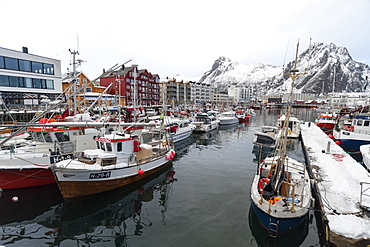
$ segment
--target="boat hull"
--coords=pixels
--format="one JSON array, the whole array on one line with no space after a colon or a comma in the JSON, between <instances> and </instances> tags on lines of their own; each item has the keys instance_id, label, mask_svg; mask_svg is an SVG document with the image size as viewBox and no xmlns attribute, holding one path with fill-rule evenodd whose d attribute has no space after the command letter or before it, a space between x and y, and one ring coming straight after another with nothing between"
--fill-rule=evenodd
<instances>
[{"instance_id":1,"label":"boat hull","mask_svg":"<svg viewBox=\"0 0 370 247\"><path fill-rule=\"evenodd\" d=\"M235 118L231 119L219 119L220 121L220 125L230 125L234 124L239 123L239 119Z\"/></svg>"},{"instance_id":2,"label":"boat hull","mask_svg":"<svg viewBox=\"0 0 370 247\"><path fill-rule=\"evenodd\" d=\"M163 169L171 164L173 160L168 160L163 157L157 159L147 163L139 165L135 165L130 167L116 168L104 170L77 170L54 167L54 174L61 192L64 199L76 198L99 193L111 190L131 184L147 177ZM138 173L139 169L144 170L143 174Z\"/></svg>"},{"instance_id":3,"label":"boat hull","mask_svg":"<svg viewBox=\"0 0 370 247\"><path fill-rule=\"evenodd\" d=\"M286 233L294 229L299 226L300 226L307 216L306 214L303 215L299 217L293 218L277 218L270 215L264 212L259 208L252 201L252 208L262 226L267 230L271 230L272 224L277 224L277 233L280 234Z\"/></svg>"},{"instance_id":4,"label":"boat hull","mask_svg":"<svg viewBox=\"0 0 370 247\"><path fill-rule=\"evenodd\" d=\"M335 123L316 123L316 124L324 133L328 134L332 134L333 130L335 126Z\"/></svg>"},{"instance_id":5,"label":"boat hull","mask_svg":"<svg viewBox=\"0 0 370 247\"><path fill-rule=\"evenodd\" d=\"M189 130L179 133L176 134L171 136L173 142L175 143L183 140L189 138L193 131L193 129L189 129Z\"/></svg>"},{"instance_id":6,"label":"boat hull","mask_svg":"<svg viewBox=\"0 0 370 247\"><path fill-rule=\"evenodd\" d=\"M45 185L56 183L56 181L50 168L27 168L25 169L0 169L0 188L4 190L15 189L40 186Z\"/></svg>"},{"instance_id":7,"label":"boat hull","mask_svg":"<svg viewBox=\"0 0 370 247\"><path fill-rule=\"evenodd\" d=\"M244 117L240 117L238 118L239 122L239 123L243 123L249 121L250 120L250 116L246 116Z\"/></svg>"},{"instance_id":8,"label":"boat hull","mask_svg":"<svg viewBox=\"0 0 370 247\"><path fill-rule=\"evenodd\" d=\"M218 121L217 123L209 124L204 124L197 126L196 127L193 131L194 132L204 133L207 132L217 129L219 125Z\"/></svg>"},{"instance_id":9,"label":"boat hull","mask_svg":"<svg viewBox=\"0 0 370 247\"><path fill-rule=\"evenodd\" d=\"M334 136L334 138L339 145L346 151L350 153L357 154L361 153L360 152L360 146L368 144L370 144L370 135L359 133L349 131L341 130L339 132L335 131L333 132Z\"/></svg>"}]
</instances>

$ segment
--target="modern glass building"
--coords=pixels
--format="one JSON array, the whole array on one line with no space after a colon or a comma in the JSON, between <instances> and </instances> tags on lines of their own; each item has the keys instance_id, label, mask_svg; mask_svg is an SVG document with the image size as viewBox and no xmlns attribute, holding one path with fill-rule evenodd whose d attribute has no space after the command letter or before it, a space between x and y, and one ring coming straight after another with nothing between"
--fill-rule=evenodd
<instances>
[{"instance_id":1,"label":"modern glass building","mask_svg":"<svg viewBox=\"0 0 370 247\"><path fill-rule=\"evenodd\" d=\"M40 105L46 99L53 100L62 92L61 69L61 65L60 60L53 59L31 54L28 53L28 47L23 47L22 52L8 49L0 47L0 105L10 110L19 110Z\"/></svg>"}]
</instances>

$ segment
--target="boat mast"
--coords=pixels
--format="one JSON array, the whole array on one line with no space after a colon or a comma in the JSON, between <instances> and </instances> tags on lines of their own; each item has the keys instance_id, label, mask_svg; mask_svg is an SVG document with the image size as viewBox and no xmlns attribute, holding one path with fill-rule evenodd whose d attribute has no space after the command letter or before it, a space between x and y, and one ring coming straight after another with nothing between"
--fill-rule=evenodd
<instances>
[{"instance_id":1,"label":"boat mast","mask_svg":"<svg viewBox=\"0 0 370 247\"><path fill-rule=\"evenodd\" d=\"M292 70L291 69L289 74L285 74L287 75L292 79L291 88L288 102L288 106L285 121L283 127L284 134L283 136L282 155L281 154L282 161L284 161L286 157L287 135L288 137L288 126L290 118L291 112L292 103L293 99L293 92L295 79L300 75L299 71L297 68L297 63L298 53L299 43L298 41L296 51L296 55L293 69Z\"/></svg>"},{"instance_id":2,"label":"boat mast","mask_svg":"<svg viewBox=\"0 0 370 247\"><path fill-rule=\"evenodd\" d=\"M277 149L278 153L277 154L278 157L277 162L277 167L276 171L277 173L277 177L276 181L279 181L284 171L284 165L286 157L286 153L287 151L286 149L288 137L288 131L289 123L291 112L293 97L293 92L295 79L300 75L305 73L299 73L299 71L297 68L297 63L298 53L299 43L298 41L296 51L296 55L293 69L291 69L289 74L284 74L289 76L292 80L290 93L288 103L287 112L285 115L285 120L283 125L282 134L279 141L279 145ZM276 182L274 186L274 191L278 190L279 183L277 182Z\"/></svg>"},{"instance_id":3,"label":"boat mast","mask_svg":"<svg viewBox=\"0 0 370 247\"><path fill-rule=\"evenodd\" d=\"M71 51L69 48L69 50L72 55L73 59L72 63L73 67L72 77L73 85L73 97L74 105L73 103L74 108L73 110L73 114L76 115L77 111L77 96L76 98L77 92L77 88L76 83L77 85L76 72L76 62L75 58L76 54L79 55L78 51Z\"/></svg>"}]
</instances>

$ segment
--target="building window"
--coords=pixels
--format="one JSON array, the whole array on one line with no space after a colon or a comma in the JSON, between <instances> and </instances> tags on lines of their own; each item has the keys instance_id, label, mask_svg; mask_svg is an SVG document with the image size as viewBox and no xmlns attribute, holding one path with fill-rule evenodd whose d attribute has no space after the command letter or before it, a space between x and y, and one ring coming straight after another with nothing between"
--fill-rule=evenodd
<instances>
[{"instance_id":1,"label":"building window","mask_svg":"<svg viewBox=\"0 0 370 247\"><path fill-rule=\"evenodd\" d=\"M52 80L46 80L46 88L49 89L54 89L54 81Z\"/></svg>"},{"instance_id":2,"label":"building window","mask_svg":"<svg viewBox=\"0 0 370 247\"><path fill-rule=\"evenodd\" d=\"M0 86L9 86L8 76L0 75Z\"/></svg>"},{"instance_id":3,"label":"building window","mask_svg":"<svg viewBox=\"0 0 370 247\"><path fill-rule=\"evenodd\" d=\"M18 70L19 69L18 64L18 60L14 58L5 57L5 69L16 70Z\"/></svg>"},{"instance_id":4,"label":"building window","mask_svg":"<svg viewBox=\"0 0 370 247\"><path fill-rule=\"evenodd\" d=\"M43 68L42 63L38 62L33 62L33 60L31 63L32 67L32 71L35 73L41 73L43 72Z\"/></svg>"},{"instance_id":5,"label":"building window","mask_svg":"<svg viewBox=\"0 0 370 247\"><path fill-rule=\"evenodd\" d=\"M43 64L44 74L50 74L50 75L54 74L53 65L51 64Z\"/></svg>"},{"instance_id":6,"label":"building window","mask_svg":"<svg viewBox=\"0 0 370 247\"><path fill-rule=\"evenodd\" d=\"M41 83L41 79L33 79L33 88L42 88Z\"/></svg>"},{"instance_id":7,"label":"building window","mask_svg":"<svg viewBox=\"0 0 370 247\"><path fill-rule=\"evenodd\" d=\"M12 87L16 87L20 86L18 84L18 77L10 76L9 77L9 86Z\"/></svg>"},{"instance_id":8,"label":"building window","mask_svg":"<svg viewBox=\"0 0 370 247\"><path fill-rule=\"evenodd\" d=\"M32 71L31 68L31 62L26 60L19 60L19 70L22 71L30 72Z\"/></svg>"},{"instance_id":9,"label":"building window","mask_svg":"<svg viewBox=\"0 0 370 247\"><path fill-rule=\"evenodd\" d=\"M32 79L30 78L24 78L24 87L29 88L33 88L33 86Z\"/></svg>"},{"instance_id":10,"label":"building window","mask_svg":"<svg viewBox=\"0 0 370 247\"><path fill-rule=\"evenodd\" d=\"M4 57L0 56L0 69L4 69L5 68Z\"/></svg>"}]
</instances>

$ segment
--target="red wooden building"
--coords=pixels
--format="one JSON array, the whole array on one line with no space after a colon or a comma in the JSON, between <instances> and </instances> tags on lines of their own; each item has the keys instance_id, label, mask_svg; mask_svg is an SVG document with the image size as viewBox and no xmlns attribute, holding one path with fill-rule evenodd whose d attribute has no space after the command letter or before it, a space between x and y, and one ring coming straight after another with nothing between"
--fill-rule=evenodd
<instances>
[{"instance_id":1,"label":"red wooden building","mask_svg":"<svg viewBox=\"0 0 370 247\"><path fill-rule=\"evenodd\" d=\"M113 84L107 93L118 96L121 106L130 106L134 105L134 98L136 98L136 104L138 106L152 106L160 104L160 92L159 77L157 74L153 74L149 72L145 69L139 70L136 64L129 67L122 67L101 78L100 79L100 85L106 87L113 83ZM135 90L136 92L136 97L135 96Z\"/></svg>"}]
</instances>

